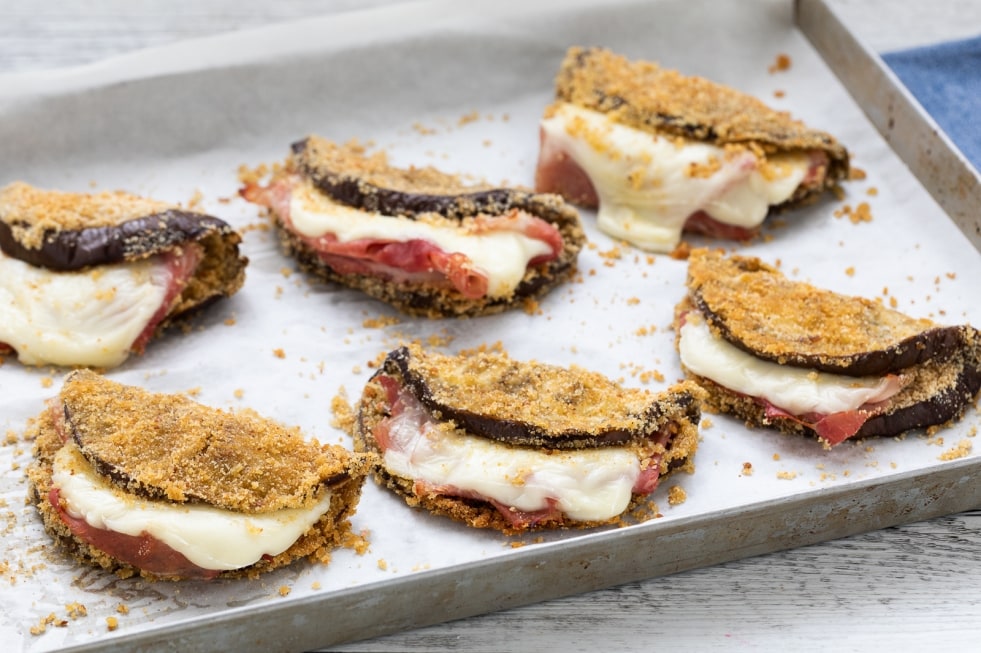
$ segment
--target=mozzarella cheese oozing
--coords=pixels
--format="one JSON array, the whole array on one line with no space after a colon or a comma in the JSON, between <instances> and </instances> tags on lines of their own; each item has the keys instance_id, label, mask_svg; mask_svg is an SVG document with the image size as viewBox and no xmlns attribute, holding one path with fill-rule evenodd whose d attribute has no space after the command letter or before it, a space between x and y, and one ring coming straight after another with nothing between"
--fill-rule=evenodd
<instances>
[{"instance_id":1,"label":"mozzarella cheese oozing","mask_svg":"<svg viewBox=\"0 0 981 653\"><path fill-rule=\"evenodd\" d=\"M882 401L897 393L901 387L895 376L879 377L852 377L821 372L783 365L759 359L716 337L700 314L693 312L686 314L685 324L680 329L679 349L681 361L687 369L726 388L749 396L762 398L793 415L804 415L809 413L830 414L855 410L867 403Z\"/></svg>"},{"instance_id":2,"label":"mozzarella cheese oozing","mask_svg":"<svg viewBox=\"0 0 981 653\"><path fill-rule=\"evenodd\" d=\"M74 366L113 367L125 360L133 343L142 332L164 301L171 275L159 258L74 272L55 272L31 265L0 253L0 339L15 349L21 362L30 365L48 364Z\"/></svg>"},{"instance_id":3,"label":"mozzarella cheese oozing","mask_svg":"<svg viewBox=\"0 0 981 653\"><path fill-rule=\"evenodd\" d=\"M624 447L607 447L596 449L545 452L500 444L489 440L434 426L432 422L420 422L419 416L409 411L393 418L390 430L391 445L384 451L384 464L389 472L400 477L421 480L435 486L447 486L493 500L521 511L532 512L548 508L551 500L566 516L579 521L606 520L621 514L629 506L633 488L641 472L637 454Z\"/></svg>"},{"instance_id":4,"label":"mozzarella cheese oozing","mask_svg":"<svg viewBox=\"0 0 981 653\"><path fill-rule=\"evenodd\" d=\"M809 166L807 154L783 154L769 157L764 167L748 149L726 149L697 141L656 135L616 123L605 114L562 102L541 124L545 137L543 147L553 147L569 156L587 175L595 188L599 202L598 227L608 234L652 251L669 252L678 244L686 219L701 210L718 222L753 229L764 221L770 206L788 200L806 176Z\"/></svg>"},{"instance_id":5,"label":"mozzarella cheese oozing","mask_svg":"<svg viewBox=\"0 0 981 653\"><path fill-rule=\"evenodd\" d=\"M274 556L286 550L329 509L331 497L328 491L313 507L301 509L286 509L262 514L243 514L202 504L182 504L142 499L114 488L94 472L91 466L74 444L68 443L57 452L54 460L52 482L59 490L62 507L74 518L82 519L95 528L135 536L146 533L177 551L198 567L210 570L227 570L243 568L259 561L263 555Z\"/></svg>"},{"instance_id":6,"label":"mozzarella cheese oozing","mask_svg":"<svg viewBox=\"0 0 981 653\"><path fill-rule=\"evenodd\" d=\"M312 239L332 233L341 243L365 239L399 242L414 240L428 241L448 253L461 252L472 262L474 269L488 278L488 297L505 297L510 295L525 276L529 261L552 251L549 244L516 231L506 230L493 230L479 233L447 220L415 220L358 210L335 202L315 189L308 182L295 186L290 202L290 220L298 233Z\"/></svg>"}]
</instances>

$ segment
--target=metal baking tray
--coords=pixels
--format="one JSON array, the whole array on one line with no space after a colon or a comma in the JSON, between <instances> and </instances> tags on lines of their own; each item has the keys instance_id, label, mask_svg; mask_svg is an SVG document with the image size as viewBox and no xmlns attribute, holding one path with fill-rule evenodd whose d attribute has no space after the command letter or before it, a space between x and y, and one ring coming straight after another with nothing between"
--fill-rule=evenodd
<instances>
[{"instance_id":1,"label":"metal baking tray","mask_svg":"<svg viewBox=\"0 0 981 653\"><path fill-rule=\"evenodd\" d=\"M19 178L46 187L76 190L119 188L184 203L199 195L202 208L245 228L261 222L255 209L236 198L238 166L279 161L292 141L311 133L373 141L399 163L429 164L476 177L530 185L537 151L537 119L550 98L557 65L568 45L600 45L735 86L837 135L868 177L845 185L847 194L782 217L754 244L726 246L782 263L789 273L844 292L895 299L900 308L944 322L981 324L974 280L980 277L977 176L875 56L857 42L822 0L559 2L423 2L309 20L149 50L73 70L0 76L0 184ZM0 598L0 640L24 650L304 650L360 639L981 507L980 452L942 461L944 451L977 433L977 410L941 433L844 444L829 452L807 439L748 429L724 416L709 416L692 474L668 478L655 495L660 517L629 527L505 536L471 529L407 508L401 501L370 483L353 523L371 542L366 554L340 549L329 566L298 564L255 581L148 583L79 567L52 548L24 494L30 443L10 442L0 449L0 494L9 513L2 546L11 582ZM244 245L251 262L244 291L201 316L190 333L169 335L109 375L156 391L191 392L201 402L225 408L250 407L326 441L350 442L331 422L330 401L343 390L353 402L378 355L406 339L426 340L454 350L500 341L513 356L590 367L630 385L658 390L680 377L669 328L673 306L683 295L684 263L661 255L651 260L598 234L589 211L582 215L592 244L581 255L582 278L542 300L541 311L450 322L408 319L351 291L310 283L279 253L269 232L248 228ZM0 430L17 434L55 392L63 370L24 367L9 358L0 368ZM869 202L873 221L856 225L836 214L844 203ZM67 621L36 636L28 631L50 613ZM666 494L674 484L685 490L687 501L670 506ZM778 53L791 56L790 70L769 72ZM66 604L84 604L88 616L66 617Z\"/></svg>"}]
</instances>

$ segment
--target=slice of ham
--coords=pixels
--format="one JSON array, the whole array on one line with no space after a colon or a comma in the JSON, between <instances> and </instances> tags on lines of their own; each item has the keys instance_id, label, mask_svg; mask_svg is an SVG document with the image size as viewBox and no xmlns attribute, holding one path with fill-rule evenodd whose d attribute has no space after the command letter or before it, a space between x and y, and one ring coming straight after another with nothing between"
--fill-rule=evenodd
<instances>
[{"instance_id":1,"label":"slice of ham","mask_svg":"<svg viewBox=\"0 0 981 653\"><path fill-rule=\"evenodd\" d=\"M835 446L848 439L855 436L868 419L885 410L889 402L885 401L866 404L856 410L827 414L812 413L800 416L793 415L781 409L762 399L756 399L765 406L766 417L770 419L789 419L808 427L830 446Z\"/></svg>"},{"instance_id":2,"label":"slice of ham","mask_svg":"<svg viewBox=\"0 0 981 653\"><path fill-rule=\"evenodd\" d=\"M585 170L576 162L556 139L549 138L544 129L540 129L540 152L535 174L535 189L539 192L559 194L567 200L586 208L595 209L599 207L599 197L593 182ZM749 228L728 224L716 219L701 209L692 213L684 223L683 231L705 235L710 237L734 240L748 240L757 234L760 228ZM801 186L809 188L823 183L828 164L827 154L819 150L809 152L809 167ZM725 191L725 185L718 190Z\"/></svg>"},{"instance_id":3,"label":"slice of ham","mask_svg":"<svg viewBox=\"0 0 981 653\"><path fill-rule=\"evenodd\" d=\"M166 268L168 276L167 290L161 305L151 318L144 329L135 340L131 348L135 353L142 353L159 325L167 316L175 302L185 288L188 282L193 276L203 257L203 249L195 243L188 243L182 247L168 252L162 255L162 264Z\"/></svg>"},{"instance_id":4,"label":"slice of ham","mask_svg":"<svg viewBox=\"0 0 981 653\"><path fill-rule=\"evenodd\" d=\"M269 208L279 219L281 223L317 254L321 260L340 275L357 274L375 276L399 282L424 283L454 288L467 298L476 299L487 295L489 285L487 276L474 266L467 256L458 252L447 252L429 241L418 239L403 241L383 239L360 239L341 242L334 233L313 238L299 234L293 227L290 217L290 202L294 186L301 182L295 177L280 178L265 187L249 183L240 192L246 200ZM496 231L513 231L546 243L550 253L533 258L528 265L535 266L557 258L561 254L564 244L561 234L555 226L522 210L514 209L501 216L480 215L475 217L469 231L475 235Z\"/></svg>"},{"instance_id":5,"label":"slice of ham","mask_svg":"<svg viewBox=\"0 0 981 653\"><path fill-rule=\"evenodd\" d=\"M192 563L183 555L145 532L137 536L133 536L93 527L83 519L74 517L66 511L60 500L59 491L56 487L49 491L48 500L57 511L60 518L68 527L76 538L107 554L116 560L133 567L162 577L177 577L191 579L211 579L219 576L219 571L204 569Z\"/></svg>"},{"instance_id":6,"label":"slice of ham","mask_svg":"<svg viewBox=\"0 0 981 653\"><path fill-rule=\"evenodd\" d=\"M406 421L420 433L434 427L437 422L421 403L395 379L386 375L380 375L375 378L384 389L389 407L389 417L376 425L372 435L382 452L392 449L404 450L404 446L392 432L404 428ZM516 529L525 529L544 522L562 522L564 518L555 498L547 498L547 507L534 511L520 510L474 491L443 484L435 484L423 479L414 479L413 489L417 496L436 495L483 501L491 505ZM646 467L642 469L632 489L633 495L642 496L652 493L657 487L660 479L660 455L653 455L646 463ZM665 431L655 435L656 442L665 445L671 435ZM404 422L396 427L396 422Z\"/></svg>"}]
</instances>

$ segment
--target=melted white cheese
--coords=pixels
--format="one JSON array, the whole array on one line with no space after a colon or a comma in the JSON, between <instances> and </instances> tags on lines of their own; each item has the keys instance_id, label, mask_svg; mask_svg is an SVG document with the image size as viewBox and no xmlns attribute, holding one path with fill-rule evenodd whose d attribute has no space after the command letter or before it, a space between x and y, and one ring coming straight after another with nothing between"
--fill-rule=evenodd
<instances>
[{"instance_id":1,"label":"melted white cheese","mask_svg":"<svg viewBox=\"0 0 981 653\"><path fill-rule=\"evenodd\" d=\"M827 414L854 410L866 403L884 400L898 391L898 384L886 377L852 377L808 370L761 360L714 336L703 318L695 313L689 313L680 331L679 350L682 364L695 374L705 377L724 387L749 396L764 398L774 405L794 415L812 413Z\"/></svg>"},{"instance_id":2,"label":"melted white cheese","mask_svg":"<svg viewBox=\"0 0 981 653\"><path fill-rule=\"evenodd\" d=\"M55 272L28 264L0 253L0 342L5 342L16 350L20 361L28 365L44 365L113 367L125 360L133 343L163 303L170 277L166 267L155 259L76 272Z\"/></svg>"},{"instance_id":3,"label":"melted white cheese","mask_svg":"<svg viewBox=\"0 0 981 653\"><path fill-rule=\"evenodd\" d=\"M463 253L472 263L472 268L488 278L488 297L505 297L511 295L526 273L528 262L534 258L551 252L551 247L546 243L515 231L497 230L481 233L475 233L449 222L439 223L414 220L357 210L334 202L308 184L298 184L293 191L290 202L290 219L298 233L313 239L331 233L342 243L363 239L378 239L401 242L417 239L428 241L448 253Z\"/></svg>"},{"instance_id":4,"label":"melted white cheese","mask_svg":"<svg viewBox=\"0 0 981 653\"><path fill-rule=\"evenodd\" d=\"M598 226L608 234L649 250L661 252L671 251L680 241L683 226L688 217L701 209L719 222L753 229L762 223L770 206L787 200L805 177L810 163L804 154L780 155L767 160L774 174L763 176L755 155L745 150L733 152L702 142L663 137L616 123L605 114L562 103L541 125L545 135L545 147L553 147L566 154L583 169L595 188L599 202ZM689 175L690 166L712 169L718 162L719 168L710 175Z\"/></svg>"},{"instance_id":5,"label":"melted white cheese","mask_svg":"<svg viewBox=\"0 0 981 653\"><path fill-rule=\"evenodd\" d=\"M330 492L326 493L319 503L308 509L287 509L261 514L244 514L200 504L179 504L141 499L114 488L96 474L74 444L69 443L58 451L54 460L53 485L58 488L63 506L72 517L82 519L95 528L135 536L146 533L177 551L198 567L210 570L228 570L242 568L258 562L263 555L274 556L286 550L327 511L330 505Z\"/></svg>"},{"instance_id":6,"label":"melted white cheese","mask_svg":"<svg viewBox=\"0 0 981 653\"><path fill-rule=\"evenodd\" d=\"M409 412L394 418L389 432L393 445L384 452L384 464L390 472L401 477L422 480L436 486L449 486L485 497L525 512L547 509L550 499L566 515L576 520L606 520L621 514L629 505L633 487L640 474L640 463L636 454L626 448L606 447L599 449L548 453L499 444L486 439L432 428L422 429L416 416Z\"/></svg>"}]
</instances>

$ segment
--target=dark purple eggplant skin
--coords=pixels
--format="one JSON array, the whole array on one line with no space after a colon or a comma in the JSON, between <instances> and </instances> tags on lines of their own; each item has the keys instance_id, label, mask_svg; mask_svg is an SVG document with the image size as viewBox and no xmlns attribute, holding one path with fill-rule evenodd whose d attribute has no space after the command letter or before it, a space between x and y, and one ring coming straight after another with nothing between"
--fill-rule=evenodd
<instances>
[{"instance_id":1,"label":"dark purple eggplant skin","mask_svg":"<svg viewBox=\"0 0 981 653\"><path fill-rule=\"evenodd\" d=\"M633 431L617 429L595 432L573 430L559 431L548 431L536 425L516 420L498 419L470 411L461 410L440 402L434 398L425 379L412 369L410 351L405 347L401 347L389 353L380 369L374 376L385 374L402 383L431 414L438 414L440 421L453 421L468 434L512 445L563 450L573 450L621 445L643 438L648 431ZM666 414L680 407L688 418L697 421L700 414L700 405L693 395L678 392L669 405L663 401L653 405L642 418L645 425L658 425Z\"/></svg>"},{"instance_id":2,"label":"dark purple eggplant skin","mask_svg":"<svg viewBox=\"0 0 981 653\"><path fill-rule=\"evenodd\" d=\"M71 230L53 231L46 234L39 249L27 248L15 239L10 224L0 220L0 252L34 266L62 272L79 270L89 266L106 265L136 260L171 249L184 243L195 241L212 232L231 233L232 227L219 218L194 212L174 209L123 222L117 225Z\"/></svg>"},{"instance_id":3,"label":"dark purple eggplant skin","mask_svg":"<svg viewBox=\"0 0 981 653\"><path fill-rule=\"evenodd\" d=\"M926 330L884 349L862 352L844 356L789 354L778 356L756 351L745 344L736 333L729 329L728 324L717 314L695 292L692 302L710 324L718 330L722 338L736 347L758 358L790 366L855 377L878 376L896 372L931 360L944 361L963 349L969 341L967 325L940 326Z\"/></svg>"},{"instance_id":4,"label":"dark purple eggplant skin","mask_svg":"<svg viewBox=\"0 0 981 653\"><path fill-rule=\"evenodd\" d=\"M352 175L331 171L315 170L301 162L300 171L321 191L336 201L356 209L404 217L412 219L421 214L437 213L449 219L460 220L482 214L503 214L513 209L521 209L555 223L560 215L542 203L536 194L514 189L501 188L472 192L442 195L423 193L415 193L383 187L368 183ZM291 150L297 158L305 151L307 138L291 144Z\"/></svg>"},{"instance_id":5,"label":"dark purple eggplant skin","mask_svg":"<svg viewBox=\"0 0 981 653\"><path fill-rule=\"evenodd\" d=\"M981 364L976 360L974 365L965 365L955 383L926 400L888 414L874 416L866 421L854 437L858 438L876 436L892 436L910 430L943 424L959 417L981 389Z\"/></svg>"}]
</instances>

